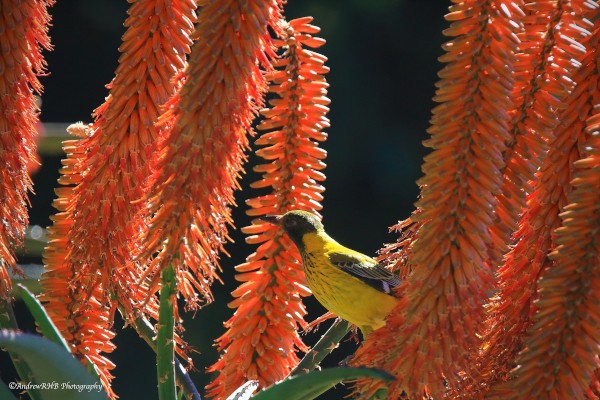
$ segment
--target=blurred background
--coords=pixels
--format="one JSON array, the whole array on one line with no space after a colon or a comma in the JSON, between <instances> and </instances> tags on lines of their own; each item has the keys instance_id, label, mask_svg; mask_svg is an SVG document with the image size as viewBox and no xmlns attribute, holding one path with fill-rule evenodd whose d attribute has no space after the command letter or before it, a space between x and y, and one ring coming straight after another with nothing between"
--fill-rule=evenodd
<instances>
[{"instance_id":1,"label":"blurred background","mask_svg":"<svg viewBox=\"0 0 600 400\"><path fill-rule=\"evenodd\" d=\"M448 24L442 19L450 2L438 0L292 0L284 7L287 19L312 16L327 44L318 51L328 57L331 106L329 138L322 146L328 151L323 216L327 231L342 243L372 256L385 244L395 240L397 236L388 233L388 227L409 216L418 195L416 181L421 175L420 166L426 150L421 143L425 138L432 107L436 74L442 65L437 61L444 39L441 33ZM41 79L44 86L41 119L43 123L91 122L91 112L103 102L108 93L105 85L110 82L117 66L118 54L128 3L123 0L88 1L84 0L60 0L50 10L53 17L50 33L54 51L45 53L49 74ZM230 293L238 284L234 279L233 268L255 249L245 243L239 228L249 225L244 201L259 193L247 187L258 177L247 167L237 199L238 208L233 211L237 229L230 234L236 243L226 246L232 257L222 259L224 285L217 283L213 286L216 301L193 315L186 314L184 338L201 353L193 355L197 369L191 376L202 393L210 378L203 370L219 358L212 341L224 332L223 324L233 313L226 305L231 299ZM114 389L121 399L157 399L154 355L130 328L122 329L122 321L117 321L117 348L110 358L116 363ZM51 207L62 155L58 141L44 140L39 150L42 165L34 176L35 195L31 195L30 224L47 227L55 210ZM325 366L333 366L350 354L356 344L347 341L326 361ZM312 299L307 299L308 322L323 314L324 309ZM25 330L35 330L23 307L17 304L17 317ZM3 352L0 367L1 378L8 382L12 373ZM343 387L320 397L324 399L340 399L347 393ZM305 336L307 344L313 344L326 329L324 325L319 332ZM19 262L41 263L41 259L25 255Z\"/></svg>"}]
</instances>

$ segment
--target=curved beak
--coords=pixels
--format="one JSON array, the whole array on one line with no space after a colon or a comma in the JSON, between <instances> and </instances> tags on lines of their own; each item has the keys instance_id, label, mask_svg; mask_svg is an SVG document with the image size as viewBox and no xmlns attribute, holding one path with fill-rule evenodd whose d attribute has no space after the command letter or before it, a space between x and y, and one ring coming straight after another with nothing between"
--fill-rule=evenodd
<instances>
[{"instance_id":1,"label":"curved beak","mask_svg":"<svg viewBox=\"0 0 600 400\"><path fill-rule=\"evenodd\" d=\"M281 215L267 215L269 216L264 216L258 218L261 220L275 225L279 225L281 219Z\"/></svg>"}]
</instances>

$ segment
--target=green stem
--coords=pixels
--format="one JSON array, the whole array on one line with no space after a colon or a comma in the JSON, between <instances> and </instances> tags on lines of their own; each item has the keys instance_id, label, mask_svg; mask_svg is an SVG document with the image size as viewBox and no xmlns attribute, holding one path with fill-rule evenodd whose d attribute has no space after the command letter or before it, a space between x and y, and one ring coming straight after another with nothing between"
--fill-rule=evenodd
<instances>
[{"instance_id":1,"label":"green stem","mask_svg":"<svg viewBox=\"0 0 600 400\"><path fill-rule=\"evenodd\" d=\"M176 285L175 272L173 266L168 266L162 273L162 287L160 293L160 305L157 338L157 369L159 400L176 400L177 398L175 379L175 363L174 340L174 305L176 289Z\"/></svg>"},{"instance_id":2,"label":"green stem","mask_svg":"<svg viewBox=\"0 0 600 400\"><path fill-rule=\"evenodd\" d=\"M15 331L19 330L12 306L6 299L0 299L0 328L10 329ZM27 363L21 359L19 355L9 351L9 355L20 378L25 383L34 381L34 375ZM40 392L35 389L28 389L28 392L32 400L41 400L42 398Z\"/></svg>"},{"instance_id":3,"label":"green stem","mask_svg":"<svg viewBox=\"0 0 600 400\"><path fill-rule=\"evenodd\" d=\"M296 367L290 373L291 376L308 372L316 368L323 359L334 350L342 339L351 329L351 325L347 322L338 318L334 322L322 337L302 359Z\"/></svg>"},{"instance_id":4,"label":"green stem","mask_svg":"<svg viewBox=\"0 0 600 400\"><path fill-rule=\"evenodd\" d=\"M201 400L201 397L198 391L187 372L179 360L175 357L176 369L176 378L177 384L182 390L187 399L196 400ZM141 316L134 316L133 318L132 325L139 336L149 345L152 350L156 353L156 341L155 343L156 332L150 322L145 318ZM119 310L124 320L128 320L127 314L122 306L119 304Z\"/></svg>"}]
</instances>

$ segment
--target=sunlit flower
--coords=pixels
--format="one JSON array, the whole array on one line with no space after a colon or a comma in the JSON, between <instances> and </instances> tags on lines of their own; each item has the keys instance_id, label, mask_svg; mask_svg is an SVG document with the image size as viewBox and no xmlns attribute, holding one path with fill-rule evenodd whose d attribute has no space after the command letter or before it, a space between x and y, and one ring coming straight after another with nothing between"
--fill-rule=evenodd
<instances>
[{"instance_id":1,"label":"sunlit flower","mask_svg":"<svg viewBox=\"0 0 600 400\"><path fill-rule=\"evenodd\" d=\"M323 129L329 127L329 122L325 115L328 111L327 84L323 76L329 70L324 65L325 57L308 49L321 46L325 41L311 36L320 30L311 24L312 18L307 17L280 24L281 40L274 41L283 55L274 63L277 68L267 74L270 90L278 96L268 102L272 106L260 112L266 119L257 127L264 132L255 144L265 146L255 152L270 163L255 166L255 171L262 173L262 179L252 184L253 188L272 188L269 193L246 201L251 208L246 212L251 216L281 214L294 208L314 212L321 209L323 187L318 182L326 179L322 172L326 152L318 147L318 142L327 139ZM247 380L257 380L263 388L284 378L298 362L295 352L307 350L297 332L298 327L304 325L305 310L300 298L309 294L298 253L292 242L276 226L258 220L242 231L250 235L246 242L259 245L256 252L249 256L246 263L236 266L238 280L244 283L231 294L236 298L228 305L237 311L226 324L228 330L217 342L222 354L221 359L210 368L220 374L209 387L211 397L224 398Z\"/></svg>"},{"instance_id":2,"label":"sunlit flower","mask_svg":"<svg viewBox=\"0 0 600 400\"><path fill-rule=\"evenodd\" d=\"M371 334L356 354L351 364L378 367L393 373L398 379L391 384L389 398L399 398L404 390L410 398L418 399L429 394L441 398L446 389L444 382L454 386L460 372L466 369L473 351L479 344L478 332L484 319L483 305L493 287L490 270L485 266L489 259L489 246L492 240L489 230L494 221L495 198L501 191L502 183L503 153L509 137L508 111L513 107L511 88L513 84L512 72L518 40L515 33L520 29L522 13L515 2L489 1L468 1L454 4L446 18L453 23L444 33L455 38L443 47L448 51L440 60L450 63L440 71L435 100L443 103L433 110L431 137L425 144L434 151L425 158L423 169L425 175L419 182L422 188L421 197L417 204L419 210L410 218L419 224L406 255L412 271L397 293L404 296L389 316L387 325ZM356 390L364 399L372 396L381 384L364 380L357 383Z\"/></svg>"},{"instance_id":3,"label":"sunlit flower","mask_svg":"<svg viewBox=\"0 0 600 400\"><path fill-rule=\"evenodd\" d=\"M399 277L403 280L407 278L413 268L409 262L411 258L412 249L411 244L416 238L416 234L423 223L413 223L413 217L420 212L417 208L412 217L399 222L391 227L388 231L397 233L399 236L396 242L387 244L380 250L377 261L390 268L389 269L398 273Z\"/></svg>"},{"instance_id":4,"label":"sunlit flower","mask_svg":"<svg viewBox=\"0 0 600 400\"><path fill-rule=\"evenodd\" d=\"M587 392L586 393L587 397L591 399L600 398L600 367L597 367L593 374L589 388Z\"/></svg>"},{"instance_id":5,"label":"sunlit flower","mask_svg":"<svg viewBox=\"0 0 600 400\"><path fill-rule=\"evenodd\" d=\"M251 129L251 123L266 89L265 81L259 67L260 62L270 68L267 54L272 51L267 29L279 19L279 2L275 0L215 0L207 3L199 12L197 25L193 37L195 41L185 73L185 83L179 92L168 102L166 112L158 119L163 135L159 144L159 152L154 156L155 184L149 198L148 207L153 216L148 230L142 233L143 250L139 258L144 261L153 258L145 277L150 278L151 289L156 290L161 271L166 265L173 264L178 278L178 289L186 299L188 307L194 308L203 302L212 300L209 284L217 277L216 271L219 255L227 238L227 226L232 224L229 207L234 203L233 194L245 158L244 150L248 148L248 133Z\"/></svg>"},{"instance_id":6,"label":"sunlit flower","mask_svg":"<svg viewBox=\"0 0 600 400\"><path fill-rule=\"evenodd\" d=\"M506 117L509 122L509 136L503 156L504 160L502 192L497 196L496 220L490 229L493 241L490 247L490 265L495 271L503 262L503 258L512 244L512 235L517 229L518 221L526 206L526 196L530 193L535 171L538 169L548 149L548 143L558 122L558 115L554 112L556 104L549 104L548 87L545 80L552 69L551 58L557 32L548 32L549 20L555 25L561 14L555 7L556 2L544 0L526 5L521 1L523 29L515 33L519 40L514 67L514 83L511 90L514 105ZM559 95L563 96L571 88L569 80L562 81L557 83L565 87Z\"/></svg>"},{"instance_id":7,"label":"sunlit flower","mask_svg":"<svg viewBox=\"0 0 600 400\"><path fill-rule=\"evenodd\" d=\"M528 221L531 234L527 239L543 245L531 272L541 274L540 278L524 275L530 281L537 282L539 299L526 301L520 315L527 323L527 334L522 340L522 350L512 365L518 366L511 372L511 379L492 388L489 398L503 399L560 398L566 396L573 399L596 398L590 385L598 365L598 350L600 346L600 269L600 209L597 204L600 197L600 86L600 66L597 49L600 38L600 30L596 27L593 38L586 45L589 49L580 68L573 78L577 85L574 92L567 100L568 108L560 114L560 124L546 162L540 172L540 192L544 191L545 197L536 197L537 218ZM547 242L552 239L553 231L552 253L546 257ZM519 301L528 300L522 294Z\"/></svg>"},{"instance_id":8,"label":"sunlit flower","mask_svg":"<svg viewBox=\"0 0 600 400\"><path fill-rule=\"evenodd\" d=\"M66 186L58 190L59 197L54 204L61 213L54 217L54 225L50 231L50 242L46 255L47 271L42 279L48 311L57 325L68 331L64 334L78 356L88 355L98 370L109 392L110 369L114 367L101 353L113 351L111 328L117 300L129 311L148 300L143 311L156 318L156 303L138 283L143 272L138 263L131 262L134 252L139 246L139 231L146 227L146 217L139 211L145 206L140 200L149 189L150 160L156 151L158 132L154 125L161 107L177 89L179 82L173 78L185 68L185 58L190 49L196 4L191 0L142 0L132 3L125 25L127 29L120 49L121 55L115 77L109 86L110 93L105 102L95 112L95 123L88 127L78 125L70 129L71 133L81 136L79 140L67 142L64 147L67 156L60 183Z\"/></svg>"},{"instance_id":9,"label":"sunlit flower","mask_svg":"<svg viewBox=\"0 0 600 400\"><path fill-rule=\"evenodd\" d=\"M20 0L2 1L0 14L0 176L0 300L11 297L12 286L8 271L17 269L14 248L22 244L28 223L27 202L27 192L32 190L32 183L28 174L28 166L36 162L36 142L38 115L35 94L43 90L37 76L44 72L45 62L41 54L43 48L50 49L50 42L47 33L50 18L46 9L53 1Z\"/></svg>"},{"instance_id":10,"label":"sunlit flower","mask_svg":"<svg viewBox=\"0 0 600 400\"><path fill-rule=\"evenodd\" d=\"M506 374L514 367L514 358L521 347L523 335L531 322L531 317L535 309L534 300L540 273L550 265L547 256L552 247L551 239L552 231L560 225L559 213L565 205L573 161L578 158L577 142L582 140L583 126L586 116L582 109L583 105L590 102L590 86L587 80L593 70L593 56L587 55L585 68L580 68L573 77L574 67L579 66L586 48L578 43L591 27L583 18L581 13L575 13L567 2L558 3L558 9L551 10L552 28L545 39L552 41L542 46L548 50L542 53L540 62L546 64L543 75L538 76L537 91L534 95L532 109L537 110L525 120L521 137L526 140L528 136L539 130L548 129L548 122L553 118L550 114L557 112L560 123L550 134L550 149L536 177L534 191L528 196L526 210L520 219L517 230L514 235L515 245L506 256L505 262L498 270L498 295L492 299L488 309L487 329L484 333L484 343L478 362L472 365L480 376L472 384L470 391L487 390L487 386L506 378ZM579 84L569 96L574 81ZM556 105L561 105L562 111L556 112ZM549 104L549 97L558 104ZM560 75L555 74L559 67ZM540 121L545 116L547 121ZM546 126L540 127L540 122Z\"/></svg>"},{"instance_id":11,"label":"sunlit flower","mask_svg":"<svg viewBox=\"0 0 600 400\"><path fill-rule=\"evenodd\" d=\"M115 365L100 353L110 353L115 348L111 341L115 334L110 329L110 309L96 299L104 298L102 285L98 285L90 291L77 276L82 265L70 261L68 255L70 245L69 234L73 222L67 210L72 193L72 187L60 187L55 191L58 196L53 205L59 212L52 217L53 225L48 228L49 243L44 254L44 262L46 269L41 279L41 284L44 289L39 299L45 302L47 312L65 339L71 346L74 354L83 359L88 358L94 366L107 392L112 398L116 397L109 385L112 377L110 371ZM71 183L71 177L79 176L77 170L85 154L79 150L77 139L63 142L63 147L69 153L69 158L63 161L62 175L59 181L63 185ZM85 136L90 128L80 123L69 127L69 132L76 136Z\"/></svg>"}]
</instances>

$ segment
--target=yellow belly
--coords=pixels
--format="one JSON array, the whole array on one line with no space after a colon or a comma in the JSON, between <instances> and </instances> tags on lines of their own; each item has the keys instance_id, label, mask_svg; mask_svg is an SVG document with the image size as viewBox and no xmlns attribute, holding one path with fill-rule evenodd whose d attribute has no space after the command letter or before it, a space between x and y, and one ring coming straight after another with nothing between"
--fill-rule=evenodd
<instances>
[{"instance_id":1,"label":"yellow belly","mask_svg":"<svg viewBox=\"0 0 600 400\"><path fill-rule=\"evenodd\" d=\"M324 307L338 316L359 327L364 334L368 334L373 330L385 325L385 318L396 304L398 300L394 297L377 290L358 279L325 262L318 262L319 257L313 257L306 255L303 260L308 285L316 298Z\"/></svg>"}]
</instances>

